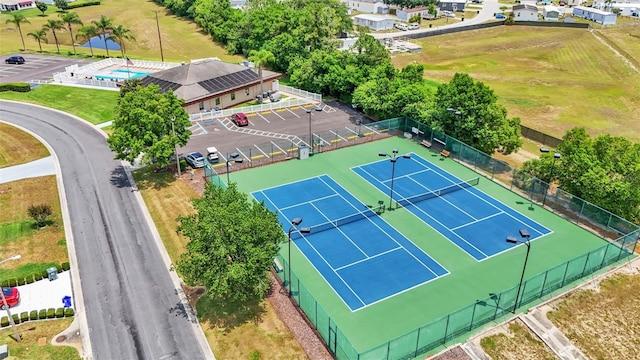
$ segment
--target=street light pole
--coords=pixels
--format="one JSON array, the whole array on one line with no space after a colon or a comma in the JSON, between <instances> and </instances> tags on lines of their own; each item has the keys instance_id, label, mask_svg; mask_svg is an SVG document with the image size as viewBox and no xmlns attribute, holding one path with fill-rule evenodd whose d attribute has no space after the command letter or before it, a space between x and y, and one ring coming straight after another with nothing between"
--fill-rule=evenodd
<instances>
[{"instance_id":1,"label":"street light pole","mask_svg":"<svg viewBox=\"0 0 640 360\"><path fill-rule=\"evenodd\" d=\"M181 177L180 160L178 154L178 152L177 143L174 143L174 147L176 159L177 167L178 177ZM174 115L172 118L172 131L174 139L176 138L175 129L174 124L176 119Z\"/></svg>"},{"instance_id":2,"label":"street light pole","mask_svg":"<svg viewBox=\"0 0 640 360\"><path fill-rule=\"evenodd\" d=\"M291 220L291 225L288 232L288 284L289 288L288 293L288 297L292 296L291 268L291 236L293 229L300 233L307 234L311 232L310 228L304 227L299 229L296 227L302 223L303 219L299 217L297 217Z\"/></svg>"},{"instance_id":3,"label":"street light pole","mask_svg":"<svg viewBox=\"0 0 640 360\"><path fill-rule=\"evenodd\" d=\"M393 196L394 183L395 175L395 167L396 163L399 158L410 158L410 154L404 154L400 156L398 154L398 150L399 149L395 148L391 151L393 155L390 155L385 152L379 152L378 156L385 157L389 157L392 164L392 169L391 180L390 191L389 210L392 210Z\"/></svg>"},{"instance_id":4,"label":"street light pole","mask_svg":"<svg viewBox=\"0 0 640 360\"><path fill-rule=\"evenodd\" d=\"M227 181L227 185L229 184L230 180L229 174L230 170L230 163L241 163L243 162L243 158L239 157L239 155L237 152L233 152L235 153L227 154L226 167Z\"/></svg>"},{"instance_id":5,"label":"street light pole","mask_svg":"<svg viewBox=\"0 0 640 360\"><path fill-rule=\"evenodd\" d=\"M520 243L525 244L527 248L526 255L521 276L516 296L515 301L514 307L512 311L515 315L517 309L521 290L528 260L530 249L530 241L529 243L530 235L527 229L520 229L519 232L521 237L525 239L524 241L518 240L512 236L507 236L506 241L513 244Z\"/></svg>"},{"instance_id":6,"label":"street light pole","mask_svg":"<svg viewBox=\"0 0 640 360\"><path fill-rule=\"evenodd\" d=\"M9 306L4 295L4 290L3 292L1 288L0 290L0 294L3 306L7 313L10 325L14 334L16 341L19 342L21 341L21 336L17 330L16 326L10 311ZM7 261L13 260L17 260L21 258L21 255L18 254L4 260L0 261L0 265L1 264Z\"/></svg>"},{"instance_id":7,"label":"street light pole","mask_svg":"<svg viewBox=\"0 0 640 360\"><path fill-rule=\"evenodd\" d=\"M311 117L312 110L310 109L306 109L307 114L308 112L309 120L309 130L310 142L309 144L312 152L314 152L312 132Z\"/></svg>"},{"instance_id":8,"label":"street light pole","mask_svg":"<svg viewBox=\"0 0 640 360\"><path fill-rule=\"evenodd\" d=\"M158 15L159 10L151 10L155 13L157 28L158 36L159 40L159 44L161 55L161 61L164 62L163 51L161 37L159 24Z\"/></svg>"}]
</instances>

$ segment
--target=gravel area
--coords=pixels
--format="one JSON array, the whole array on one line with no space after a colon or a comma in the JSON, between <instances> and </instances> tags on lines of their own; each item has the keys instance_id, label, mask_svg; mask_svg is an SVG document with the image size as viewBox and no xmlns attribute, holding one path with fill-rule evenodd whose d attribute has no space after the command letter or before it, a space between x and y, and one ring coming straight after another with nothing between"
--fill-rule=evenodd
<instances>
[{"instance_id":1,"label":"gravel area","mask_svg":"<svg viewBox=\"0 0 640 360\"><path fill-rule=\"evenodd\" d=\"M450 349L432 358L429 359L433 360L472 360L472 359L460 346L456 346L456 347Z\"/></svg>"}]
</instances>

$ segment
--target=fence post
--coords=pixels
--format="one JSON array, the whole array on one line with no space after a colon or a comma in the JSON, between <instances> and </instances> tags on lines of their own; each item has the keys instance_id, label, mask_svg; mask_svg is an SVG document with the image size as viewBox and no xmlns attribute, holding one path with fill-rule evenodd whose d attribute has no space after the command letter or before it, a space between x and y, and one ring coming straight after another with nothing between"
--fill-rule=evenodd
<instances>
[{"instance_id":1,"label":"fence post","mask_svg":"<svg viewBox=\"0 0 640 360\"><path fill-rule=\"evenodd\" d=\"M567 273L570 262L571 261L567 261L564 274L563 277L561 285L561 288L564 287L566 278L566 273Z\"/></svg>"},{"instance_id":2,"label":"fence post","mask_svg":"<svg viewBox=\"0 0 640 360\"><path fill-rule=\"evenodd\" d=\"M443 346L446 343L447 339L448 328L449 326L450 314L447 315L447 320L446 324L445 331L443 339Z\"/></svg>"},{"instance_id":3,"label":"fence post","mask_svg":"<svg viewBox=\"0 0 640 360\"><path fill-rule=\"evenodd\" d=\"M541 291L539 297L542 297L544 295L544 291L546 284L546 283L548 276L549 270L545 271L545 275L541 289Z\"/></svg>"},{"instance_id":4,"label":"fence post","mask_svg":"<svg viewBox=\"0 0 640 360\"><path fill-rule=\"evenodd\" d=\"M584 277L586 269L588 265L588 261L590 256L592 252L588 252L590 253L587 253L587 256L585 261L585 265L583 267L583 271L581 275L581 278Z\"/></svg>"}]
</instances>

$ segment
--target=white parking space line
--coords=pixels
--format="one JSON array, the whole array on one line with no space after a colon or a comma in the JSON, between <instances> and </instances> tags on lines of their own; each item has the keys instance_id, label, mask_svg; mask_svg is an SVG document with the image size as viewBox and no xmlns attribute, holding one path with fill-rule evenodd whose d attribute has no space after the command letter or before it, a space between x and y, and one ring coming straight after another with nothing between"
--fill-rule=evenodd
<instances>
[{"instance_id":1,"label":"white parking space line","mask_svg":"<svg viewBox=\"0 0 640 360\"><path fill-rule=\"evenodd\" d=\"M266 121L268 123L270 123L270 121L265 117L261 114L260 113L256 113L256 114Z\"/></svg>"},{"instance_id":2,"label":"white parking space line","mask_svg":"<svg viewBox=\"0 0 640 360\"><path fill-rule=\"evenodd\" d=\"M264 156L268 158L270 157L255 144L254 145L258 151L264 155Z\"/></svg>"},{"instance_id":3,"label":"white parking space line","mask_svg":"<svg viewBox=\"0 0 640 360\"><path fill-rule=\"evenodd\" d=\"M275 110L277 111L272 111L273 114L279 117L283 120L286 121L286 118L285 118L279 114L278 115L277 110L282 110L280 109ZM282 111L284 111L283 109Z\"/></svg>"},{"instance_id":4,"label":"white parking space line","mask_svg":"<svg viewBox=\"0 0 640 360\"><path fill-rule=\"evenodd\" d=\"M299 118L300 118L300 116L289 108L286 108L289 112L293 114Z\"/></svg>"},{"instance_id":5,"label":"white parking space line","mask_svg":"<svg viewBox=\"0 0 640 360\"><path fill-rule=\"evenodd\" d=\"M280 150L280 152L273 152L269 155L276 155L281 152L281 153L285 154L288 153L274 142L272 140L271 144Z\"/></svg>"},{"instance_id":6,"label":"white parking space line","mask_svg":"<svg viewBox=\"0 0 640 360\"><path fill-rule=\"evenodd\" d=\"M237 152L245 159L249 161L251 161L251 158L249 157L245 154L238 148L236 148Z\"/></svg>"}]
</instances>

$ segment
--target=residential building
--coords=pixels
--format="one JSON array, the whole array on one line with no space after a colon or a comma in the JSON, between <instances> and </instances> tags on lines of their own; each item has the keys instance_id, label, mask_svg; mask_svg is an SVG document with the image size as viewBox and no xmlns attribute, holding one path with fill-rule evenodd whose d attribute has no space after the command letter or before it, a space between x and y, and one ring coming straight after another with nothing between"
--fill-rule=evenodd
<instances>
[{"instance_id":1,"label":"residential building","mask_svg":"<svg viewBox=\"0 0 640 360\"><path fill-rule=\"evenodd\" d=\"M525 4L518 4L513 6L514 21L538 21L538 9L535 5Z\"/></svg>"},{"instance_id":2,"label":"residential building","mask_svg":"<svg viewBox=\"0 0 640 360\"><path fill-rule=\"evenodd\" d=\"M367 14L361 14L353 17L354 25L357 25L367 27L373 31L376 31L393 29L395 20L395 18L387 16L382 16Z\"/></svg>"},{"instance_id":3,"label":"residential building","mask_svg":"<svg viewBox=\"0 0 640 360\"><path fill-rule=\"evenodd\" d=\"M37 0L0 0L0 11L5 11L10 12L15 11L32 8L35 8Z\"/></svg>"},{"instance_id":4,"label":"residential building","mask_svg":"<svg viewBox=\"0 0 640 360\"><path fill-rule=\"evenodd\" d=\"M389 5L385 4L382 0L342 0L342 2L346 4L351 11L355 11L364 13L377 14L389 14Z\"/></svg>"},{"instance_id":5,"label":"residential building","mask_svg":"<svg viewBox=\"0 0 640 360\"><path fill-rule=\"evenodd\" d=\"M443 11L464 12L467 1L468 0L441 0L438 4L439 7L441 11Z\"/></svg>"},{"instance_id":6,"label":"residential building","mask_svg":"<svg viewBox=\"0 0 640 360\"><path fill-rule=\"evenodd\" d=\"M418 8L413 8L397 9L396 11L396 15L397 19L403 22L407 22L408 23L411 18L417 15L418 15L422 18L426 16L428 16L428 7L416 7Z\"/></svg>"},{"instance_id":7,"label":"residential building","mask_svg":"<svg viewBox=\"0 0 640 360\"><path fill-rule=\"evenodd\" d=\"M611 12L604 11L599 9L592 8L580 6L573 8L573 14L574 16L590 20L599 23L603 25L611 25L616 23L617 15Z\"/></svg>"},{"instance_id":8,"label":"residential building","mask_svg":"<svg viewBox=\"0 0 640 360\"><path fill-rule=\"evenodd\" d=\"M546 5L548 6L544 6L542 15L543 15L544 22L545 21L558 21L560 16L560 12L559 12L558 8L552 5Z\"/></svg>"}]
</instances>

